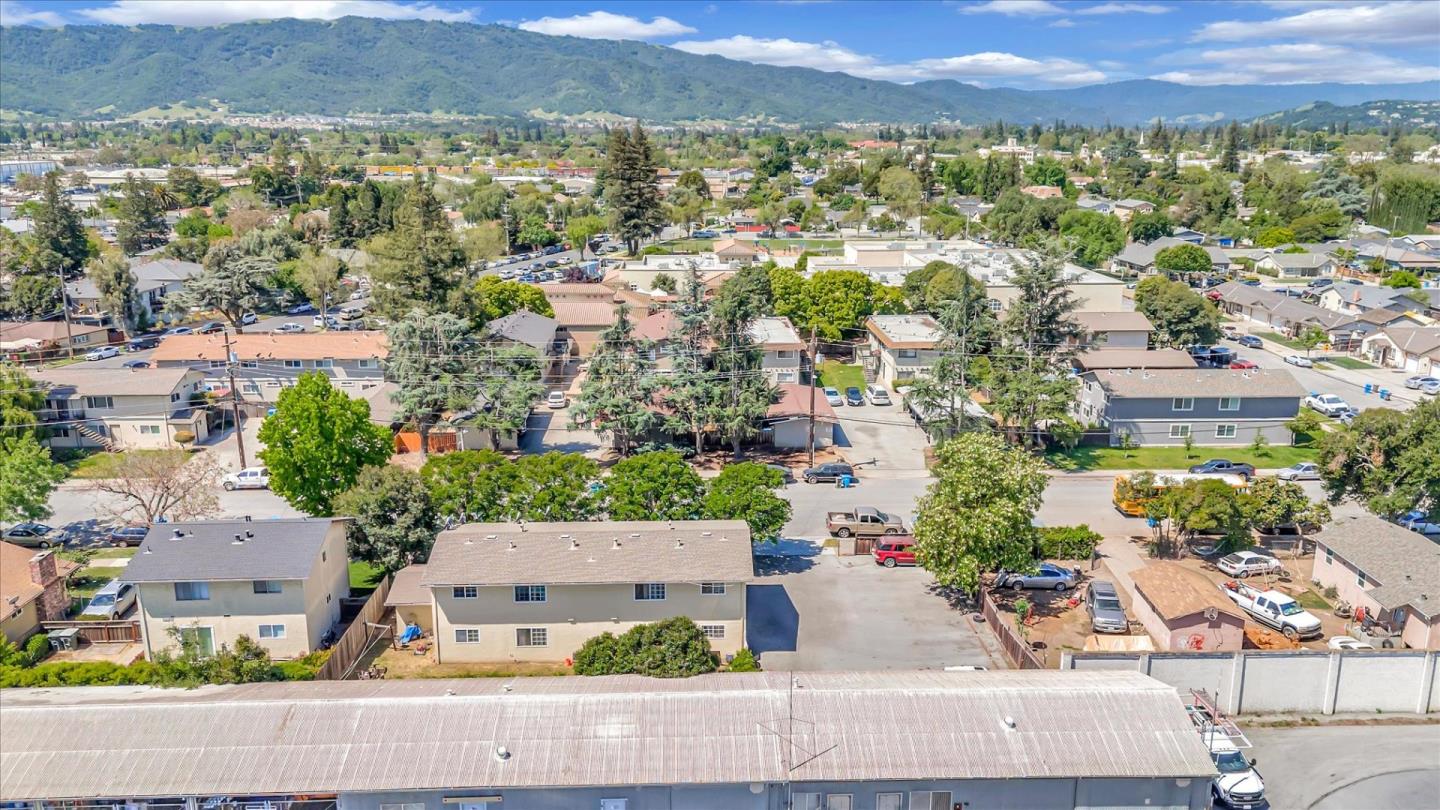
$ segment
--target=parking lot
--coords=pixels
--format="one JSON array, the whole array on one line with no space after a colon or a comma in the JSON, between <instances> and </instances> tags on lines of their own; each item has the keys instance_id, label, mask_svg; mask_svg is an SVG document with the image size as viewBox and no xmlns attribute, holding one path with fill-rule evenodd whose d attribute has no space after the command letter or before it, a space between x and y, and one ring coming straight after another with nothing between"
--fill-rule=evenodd
<instances>
[{"instance_id":1,"label":"parking lot","mask_svg":"<svg viewBox=\"0 0 1440 810\"><path fill-rule=\"evenodd\" d=\"M869 472L889 477L922 477L926 475L924 453L928 443L925 433L914 422L896 397L893 405L840 406L835 408L840 424L837 436L837 448L842 456L852 464L858 465L862 478Z\"/></svg>"},{"instance_id":2,"label":"parking lot","mask_svg":"<svg viewBox=\"0 0 1440 810\"><path fill-rule=\"evenodd\" d=\"M1266 793L1272 810L1433 810L1440 807L1440 723L1407 725L1341 725L1310 727L1246 729L1253 748L1247 753L1255 758L1266 785Z\"/></svg>"}]
</instances>

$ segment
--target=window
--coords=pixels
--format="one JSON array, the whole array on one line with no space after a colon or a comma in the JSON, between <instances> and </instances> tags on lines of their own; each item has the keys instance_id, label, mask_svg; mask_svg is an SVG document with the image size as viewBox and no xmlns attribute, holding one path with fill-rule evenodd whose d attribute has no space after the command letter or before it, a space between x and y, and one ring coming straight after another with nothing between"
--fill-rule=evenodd
<instances>
[{"instance_id":1,"label":"window","mask_svg":"<svg viewBox=\"0 0 1440 810\"><path fill-rule=\"evenodd\" d=\"M139 433L143 435L158 435L161 431L159 425L142 425L144 424L138 426Z\"/></svg>"},{"instance_id":2,"label":"window","mask_svg":"<svg viewBox=\"0 0 1440 810\"><path fill-rule=\"evenodd\" d=\"M990 309L994 312L998 312L1002 310L1003 306L1002 302L996 299L990 298L992 299L987 299L987 303Z\"/></svg>"},{"instance_id":3,"label":"window","mask_svg":"<svg viewBox=\"0 0 1440 810\"><path fill-rule=\"evenodd\" d=\"M795 359L796 354L794 350L777 350L777 359L786 360Z\"/></svg>"},{"instance_id":4,"label":"window","mask_svg":"<svg viewBox=\"0 0 1440 810\"><path fill-rule=\"evenodd\" d=\"M242 384L241 388L244 393L255 395L258 395L259 389L255 383L247 382Z\"/></svg>"},{"instance_id":5,"label":"window","mask_svg":"<svg viewBox=\"0 0 1440 810\"><path fill-rule=\"evenodd\" d=\"M1221 397L1218 401L1218 410L1223 411L1239 411L1241 400L1239 397Z\"/></svg>"},{"instance_id":6,"label":"window","mask_svg":"<svg viewBox=\"0 0 1440 810\"><path fill-rule=\"evenodd\" d=\"M239 363L241 368L250 369L254 369L258 368L258 361L252 360L243 360Z\"/></svg>"},{"instance_id":7,"label":"window","mask_svg":"<svg viewBox=\"0 0 1440 810\"><path fill-rule=\"evenodd\" d=\"M91 409L106 409L113 408L113 398L109 396L85 396L86 408Z\"/></svg>"},{"instance_id":8,"label":"window","mask_svg":"<svg viewBox=\"0 0 1440 810\"><path fill-rule=\"evenodd\" d=\"M259 637L262 639L281 639L285 638L285 625L281 624L263 624L259 626Z\"/></svg>"},{"instance_id":9,"label":"window","mask_svg":"<svg viewBox=\"0 0 1440 810\"><path fill-rule=\"evenodd\" d=\"M88 343L90 339L90 335L78 335L73 338L73 343L77 345Z\"/></svg>"},{"instance_id":10,"label":"window","mask_svg":"<svg viewBox=\"0 0 1440 810\"><path fill-rule=\"evenodd\" d=\"M826 798L825 810L852 810L853 802L853 798L851 794L828 794Z\"/></svg>"},{"instance_id":11,"label":"window","mask_svg":"<svg viewBox=\"0 0 1440 810\"><path fill-rule=\"evenodd\" d=\"M699 626L704 636L709 639L725 639L725 629L724 625L704 624Z\"/></svg>"},{"instance_id":12,"label":"window","mask_svg":"<svg viewBox=\"0 0 1440 810\"><path fill-rule=\"evenodd\" d=\"M1216 439L1233 438L1236 436L1236 424L1216 424L1215 435Z\"/></svg>"},{"instance_id":13,"label":"window","mask_svg":"<svg viewBox=\"0 0 1440 810\"><path fill-rule=\"evenodd\" d=\"M172 392L170 396L170 402L174 403L180 401L181 395L177 392Z\"/></svg>"},{"instance_id":14,"label":"window","mask_svg":"<svg viewBox=\"0 0 1440 810\"><path fill-rule=\"evenodd\" d=\"M324 358L322 359L318 359L314 361L314 367L318 369L328 369L333 368L334 363L333 358Z\"/></svg>"},{"instance_id":15,"label":"window","mask_svg":"<svg viewBox=\"0 0 1440 810\"><path fill-rule=\"evenodd\" d=\"M780 371L776 373L776 381L783 383L789 382L792 383L796 381L796 372L792 371Z\"/></svg>"},{"instance_id":16,"label":"window","mask_svg":"<svg viewBox=\"0 0 1440 810\"><path fill-rule=\"evenodd\" d=\"M1191 435L1191 426L1188 424L1171 424L1169 427L1169 437L1173 439L1182 439Z\"/></svg>"},{"instance_id":17,"label":"window","mask_svg":"<svg viewBox=\"0 0 1440 810\"><path fill-rule=\"evenodd\" d=\"M50 430L52 437L63 438L68 438L71 436L71 432L69 428L52 428Z\"/></svg>"},{"instance_id":18,"label":"window","mask_svg":"<svg viewBox=\"0 0 1440 810\"><path fill-rule=\"evenodd\" d=\"M600 806L599 810L627 810L628 806L628 798L602 798L600 801Z\"/></svg>"},{"instance_id":19,"label":"window","mask_svg":"<svg viewBox=\"0 0 1440 810\"><path fill-rule=\"evenodd\" d=\"M222 360L210 360L208 363L208 368L212 370L223 369L226 367L226 361Z\"/></svg>"},{"instance_id":20,"label":"window","mask_svg":"<svg viewBox=\"0 0 1440 810\"><path fill-rule=\"evenodd\" d=\"M724 595L726 592L726 584L722 582L701 582L701 595Z\"/></svg>"},{"instance_id":21,"label":"window","mask_svg":"<svg viewBox=\"0 0 1440 810\"><path fill-rule=\"evenodd\" d=\"M1194 407L1194 402L1193 398L1185 397L1181 397L1172 399L1172 411L1192 411Z\"/></svg>"},{"instance_id":22,"label":"window","mask_svg":"<svg viewBox=\"0 0 1440 810\"><path fill-rule=\"evenodd\" d=\"M477 586L452 586L452 598L459 599L473 599L478 597L478 590Z\"/></svg>"},{"instance_id":23,"label":"window","mask_svg":"<svg viewBox=\"0 0 1440 810\"><path fill-rule=\"evenodd\" d=\"M1325 550L1325 561L1327 565L1333 564L1333 550L1327 547Z\"/></svg>"},{"instance_id":24,"label":"window","mask_svg":"<svg viewBox=\"0 0 1440 810\"><path fill-rule=\"evenodd\" d=\"M302 361L298 360L284 360L283 363L284 368L289 369L299 369L303 367Z\"/></svg>"},{"instance_id":25,"label":"window","mask_svg":"<svg viewBox=\"0 0 1440 810\"><path fill-rule=\"evenodd\" d=\"M516 645L519 647L545 647L548 643L548 628L517 628L516 633Z\"/></svg>"},{"instance_id":26,"label":"window","mask_svg":"<svg viewBox=\"0 0 1440 810\"><path fill-rule=\"evenodd\" d=\"M547 587L543 585L520 585L514 587L514 602L537 603L542 603L547 601Z\"/></svg>"},{"instance_id":27,"label":"window","mask_svg":"<svg viewBox=\"0 0 1440 810\"><path fill-rule=\"evenodd\" d=\"M879 793L876 798L876 810L903 810L903 794L899 793ZM382 806L381 810L386 810Z\"/></svg>"},{"instance_id":28,"label":"window","mask_svg":"<svg viewBox=\"0 0 1440 810\"><path fill-rule=\"evenodd\" d=\"M909 810L952 810L951 793L947 791L911 791L910 796Z\"/></svg>"},{"instance_id":29,"label":"window","mask_svg":"<svg viewBox=\"0 0 1440 810\"><path fill-rule=\"evenodd\" d=\"M275 580L253 580L253 592L257 594L268 594L281 593L283 588L281 581Z\"/></svg>"},{"instance_id":30,"label":"window","mask_svg":"<svg viewBox=\"0 0 1440 810\"><path fill-rule=\"evenodd\" d=\"M366 359L362 358L357 361L357 368L362 369L373 369L377 368L377 361L373 359Z\"/></svg>"},{"instance_id":31,"label":"window","mask_svg":"<svg viewBox=\"0 0 1440 810\"><path fill-rule=\"evenodd\" d=\"M479 643L480 639L480 632L478 628L455 628L455 643Z\"/></svg>"},{"instance_id":32,"label":"window","mask_svg":"<svg viewBox=\"0 0 1440 810\"><path fill-rule=\"evenodd\" d=\"M662 583L643 583L634 585L634 598L638 601L653 601L664 600L666 597L666 585Z\"/></svg>"},{"instance_id":33,"label":"window","mask_svg":"<svg viewBox=\"0 0 1440 810\"><path fill-rule=\"evenodd\" d=\"M1357 570L1357 586L1362 587L1366 586L1366 575L1363 570Z\"/></svg>"},{"instance_id":34,"label":"window","mask_svg":"<svg viewBox=\"0 0 1440 810\"><path fill-rule=\"evenodd\" d=\"M204 601L209 599L209 590L207 582L175 582L174 587L175 601Z\"/></svg>"},{"instance_id":35,"label":"window","mask_svg":"<svg viewBox=\"0 0 1440 810\"><path fill-rule=\"evenodd\" d=\"M420 803L381 803L378 810L426 810L426 804L422 802Z\"/></svg>"},{"instance_id":36,"label":"window","mask_svg":"<svg viewBox=\"0 0 1440 810\"><path fill-rule=\"evenodd\" d=\"M792 796L792 804L791 806L793 810L822 810L821 800L822 796L818 793L794 793Z\"/></svg>"},{"instance_id":37,"label":"window","mask_svg":"<svg viewBox=\"0 0 1440 810\"><path fill-rule=\"evenodd\" d=\"M914 349L899 349L897 352L897 356L901 359L916 359L918 356L918 351Z\"/></svg>"}]
</instances>

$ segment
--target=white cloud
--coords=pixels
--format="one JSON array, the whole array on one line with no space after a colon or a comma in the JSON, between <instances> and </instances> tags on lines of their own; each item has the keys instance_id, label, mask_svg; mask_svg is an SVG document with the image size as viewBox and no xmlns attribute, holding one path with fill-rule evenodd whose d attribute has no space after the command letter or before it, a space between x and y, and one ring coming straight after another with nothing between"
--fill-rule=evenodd
<instances>
[{"instance_id":1,"label":"white cloud","mask_svg":"<svg viewBox=\"0 0 1440 810\"><path fill-rule=\"evenodd\" d=\"M32 10L17 2L0 2L0 26L19 26L32 25L50 27L56 27L64 25L64 20L56 12Z\"/></svg>"},{"instance_id":2,"label":"white cloud","mask_svg":"<svg viewBox=\"0 0 1440 810\"><path fill-rule=\"evenodd\" d=\"M1057 15L1066 13L1064 9L1049 0L988 0L988 2L983 2L962 6L960 12L966 14L995 13L1011 16L1036 16Z\"/></svg>"},{"instance_id":3,"label":"white cloud","mask_svg":"<svg viewBox=\"0 0 1440 810\"><path fill-rule=\"evenodd\" d=\"M892 78L880 75L892 66L881 65L876 58L852 51L832 41L806 42L787 39L767 39L737 35L727 38L705 41L682 41L674 43L672 47L692 54L715 55L747 62L780 66L804 67L833 72L844 72L867 78Z\"/></svg>"},{"instance_id":4,"label":"white cloud","mask_svg":"<svg viewBox=\"0 0 1440 810\"><path fill-rule=\"evenodd\" d=\"M1067 18L1060 18L1048 24L1048 28L1073 28L1077 26L1077 23Z\"/></svg>"},{"instance_id":5,"label":"white cloud","mask_svg":"<svg viewBox=\"0 0 1440 810\"><path fill-rule=\"evenodd\" d=\"M1440 66L1409 63L1392 57L1342 46L1313 43L1298 43L1202 51L1198 60L1208 64L1166 72L1152 78L1195 85L1236 84L1302 84L1341 80L1348 83L1373 84L1440 80Z\"/></svg>"},{"instance_id":6,"label":"white cloud","mask_svg":"<svg viewBox=\"0 0 1440 810\"><path fill-rule=\"evenodd\" d=\"M1023 78L1056 85L1075 85L1099 82L1105 79L1104 73L1080 62L1057 58L1036 60L1001 52L984 52L965 56L917 60L911 66L927 78L948 78L992 84L996 80Z\"/></svg>"},{"instance_id":7,"label":"white cloud","mask_svg":"<svg viewBox=\"0 0 1440 810\"><path fill-rule=\"evenodd\" d=\"M1232 41L1258 39L1289 38L1346 42L1420 42L1433 43L1440 40L1440 6L1430 0L1418 2L1395 2L1365 5L1339 5L1320 7L1297 14L1263 21L1220 21L1207 24L1196 33L1194 39L1202 41Z\"/></svg>"},{"instance_id":8,"label":"white cloud","mask_svg":"<svg viewBox=\"0 0 1440 810\"><path fill-rule=\"evenodd\" d=\"M152 23L185 26L206 26L255 20L289 18L330 20L346 16L462 22L474 21L473 14L467 10L448 10L426 2L411 3L388 0L208 0L204 2L192 2L188 0L116 0L108 5L78 10L79 14L95 22L128 25Z\"/></svg>"},{"instance_id":9,"label":"white cloud","mask_svg":"<svg viewBox=\"0 0 1440 810\"><path fill-rule=\"evenodd\" d=\"M1135 13L1153 15L1163 14L1173 11L1171 7L1157 4L1128 2L1108 2L1076 10L1074 13L1082 15L1106 15Z\"/></svg>"},{"instance_id":10,"label":"white cloud","mask_svg":"<svg viewBox=\"0 0 1440 810\"><path fill-rule=\"evenodd\" d=\"M621 39L640 40L694 33L696 29L666 17L656 17L647 22L634 17L597 10L586 14L562 18L548 17L520 22L519 28L537 33L601 39Z\"/></svg>"}]
</instances>

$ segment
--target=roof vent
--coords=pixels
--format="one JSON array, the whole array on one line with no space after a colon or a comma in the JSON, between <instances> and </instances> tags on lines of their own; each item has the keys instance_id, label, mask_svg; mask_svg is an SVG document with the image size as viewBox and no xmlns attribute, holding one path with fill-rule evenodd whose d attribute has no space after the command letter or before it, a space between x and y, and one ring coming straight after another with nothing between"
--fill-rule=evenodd
<instances>
[{"instance_id":1,"label":"roof vent","mask_svg":"<svg viewBox=\"0 0 1440 810\"><path fill-rule=\"evenodd\" d=\"M184 535L183 531L177 527L173 532L171 539L176 540L183 539Z\"/></svg>"},{"instance_id":2,"label":"roof vent","mask_svg":"<svg viewBox=\"0 0 1440 810\"><path fill-rule=\"evenodd\" d=\"M1004 725L1009 729L1016 729L1016 720L1011 716L1006 715L1003 720Z\"/></svg>"},{"instance_id":3,"label":"roof vent","mask_svg":"<svg viewBox=\"0 0 1440 810\"><path fill-rule=\"evenodd\" d=\"M495 540L499 537L495 534L487 534L485 537L486 540Z\"/></svg>"},{"instance_id":4,"label":"roof vent","mask_svg":"<svg viewBox=\"0 0 1440 810\"><path fill-rule=\"evenodd\" d=\"M232 542L232 544L239 545L244 543L244 537L240 533L236 533Z\"/></svg>"},{"instance_id":5,"label":"roof vent","mask_svg":"<svg viewBox=\"0 0 1440 810\"><path fill-rule=\"evenodd\" d=\"M510 758L511 754L505 746L497 746L495 750L494 755L497 761L504 762Z\"/></svg>"},{"instance_id":6,"label":"roof vent","mask_svg":"<svg viewBox=\"0 0 1440 810\"><path fill-rule=\"evenodd\" d=\"M620 549L622 546L619 538L617 537L612 539L612 549Z\"/></svg>"},{"instance_id":7,"label":"roof vent","mask_svg":"<svg viewBox=\"0 0 1440 810\"><path fill-rule=\"evenodd\" d=\"M254 535L253 536L253 531L247 529L244 534L247 539L253 539Z\"/></svg>"},{"instance_id":8,"label":"roof vent","mask_svg":"<svg viewBox=\"0 0 1440 810\"><path fill-rule=\"evenodd\" d=\"M629 537L632 539L638 539L640 538L640 534L638 533L630 533Z\"/></svg>"},{"instance_id":9,"label":"roof vent","mask_svg":"<svg viewBox=\"0 0 1440 810\"><path fill-rule=\"evenodd\" d=\"M682 549L685 547L684 540L677 538L675 546L676 549Z\"/></svg>"},{"instance_id":10,"label":"roof vent","mask_svg":"<svg viewBox=\"0 0 1440 810\"><path fill-rule=\"evenodd\" d=\"M578 540L577 540L572 537L570 541L570 546L569 546L571 550L578 550L579 548Z\"/></svg>"},{"instance_id":11,"label":"roof vent","mask_svg":"<svg viewBox=\"0 0 1440 810\"><path fill-rule=\"evenodd\" d=\"M508 550L515 550L517 547L513 540L508 541Z\"/></svg>"},{"instance_id":12,"label":"roof vent","mask_svg":"<svg viewBox=\"0 0 1440 810\"><path fill-rule=\"evenodd\" d=\"M710 531L704 531L701 533L703 538L704 537L711 537L713 533Z\"/></svg>"},{"instance_id":13,"label":"roof vent","mask_svg":"<svg viewBox=\"0 0 1440 810\"><path fill-rule=\"evenodd\" d=\"M248 523L249 521L250 523L252 519L250 515L246 515L245 517L244 515L244 521Z\"/></svg>"}]
</instances>

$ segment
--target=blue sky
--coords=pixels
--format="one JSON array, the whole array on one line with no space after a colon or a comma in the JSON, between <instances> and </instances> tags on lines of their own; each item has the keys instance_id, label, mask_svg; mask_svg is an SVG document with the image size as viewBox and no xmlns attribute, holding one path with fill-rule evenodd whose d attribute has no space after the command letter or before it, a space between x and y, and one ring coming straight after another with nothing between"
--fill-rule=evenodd
<instances>
[{"instance_id":1,"label":"blue sky","mask_svg":"<svg viewBox=\"0 0 1440 810\"><path fill-rule=\"evenodd\" d=\"M345 15L503 24L547 34L644 41L683 50L769 64L802 66L900 82L950 78L983 86L1054 88L1141 78L1157 78L1189 84L1350 82L1377 83L1440 80L1440 1L1386 2L1379 0L1269 0L1250 2L1176 0L962 0L958 2L827 2L823 0L698 0L691 2L469 2L449 0L0 0L0 21L6 25L139 24L209 25L275 17L333 18Z\"/></svg>"}]
</instances>

